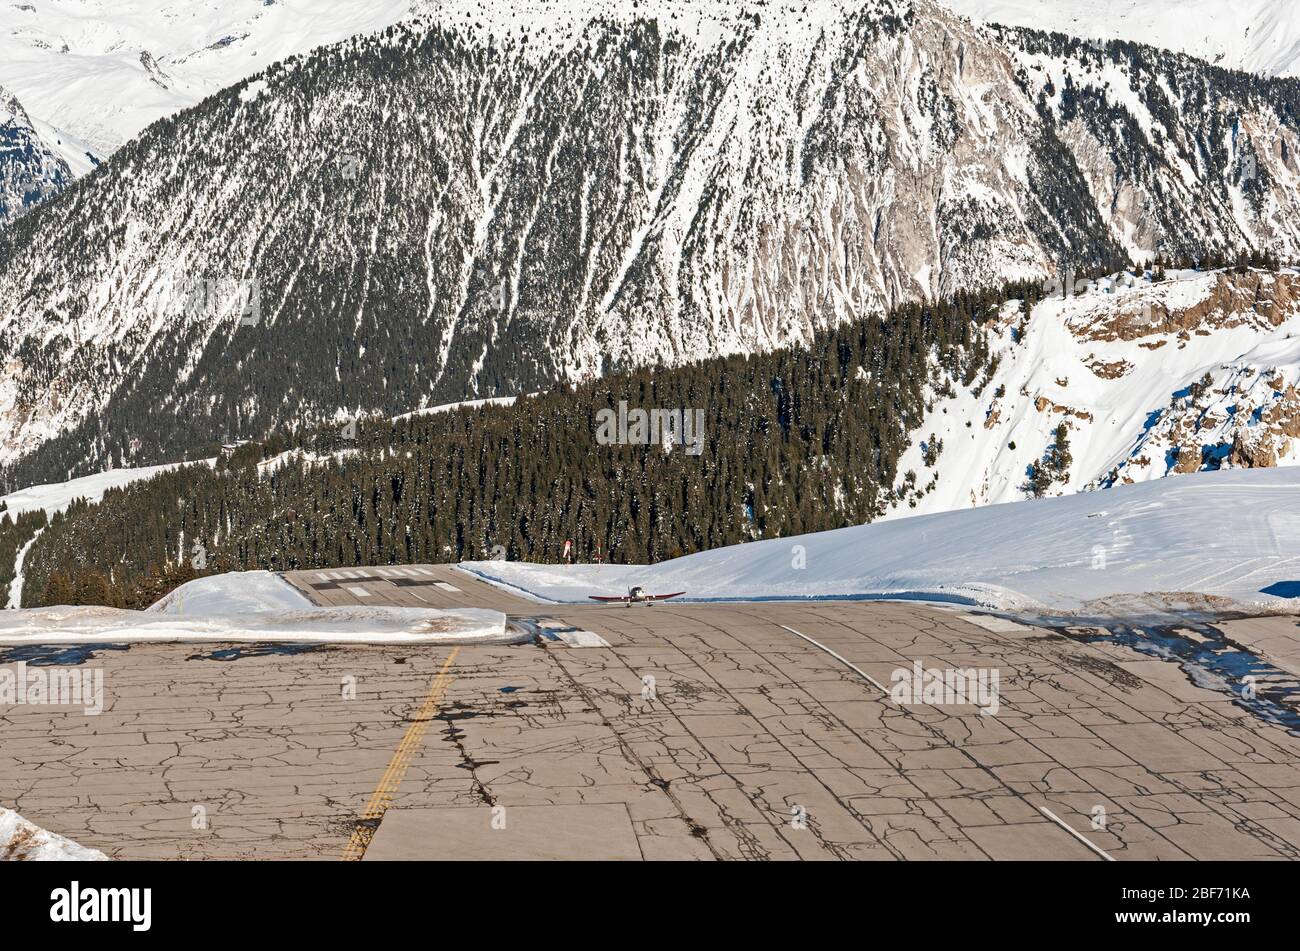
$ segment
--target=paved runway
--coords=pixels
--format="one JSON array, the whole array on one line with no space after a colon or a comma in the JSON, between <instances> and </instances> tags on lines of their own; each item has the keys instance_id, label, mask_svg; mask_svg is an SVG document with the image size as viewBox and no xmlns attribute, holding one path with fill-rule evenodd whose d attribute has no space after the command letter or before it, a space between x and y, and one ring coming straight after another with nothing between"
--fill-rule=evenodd
<instances>
[{"instance_id":1,"label":"paved runway","mask_svg":"<svg viewBox=\"0 0 1300 951\"><path fill-rule=\"evenodd\" d=\"M410 648L364 646L278 653L255 647L224 654L209 645L156 645L99 653L90 663L105 669L106 709L98 718L47 706L0 710L0 800L39 824L120 858L229 858L996 859L1295 858L1300 855L1300 738L1255 716L1223 693L1194 687L1178 668L1113 644L1093 644L957 609L889 602L845 602L551 606L516 597L444 565L290 573L287 578L318 603L496 607L538 635L532 643L510 647ZM887 690L918 661L925 670L997 671L997 696L922 696L900 704Z\"/></svg>"}]
</instances>

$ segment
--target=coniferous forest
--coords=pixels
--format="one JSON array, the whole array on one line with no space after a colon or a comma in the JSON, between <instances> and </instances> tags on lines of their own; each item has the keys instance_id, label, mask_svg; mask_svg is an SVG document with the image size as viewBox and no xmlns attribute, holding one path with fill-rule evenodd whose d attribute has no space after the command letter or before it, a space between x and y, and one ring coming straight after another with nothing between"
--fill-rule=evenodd
<instances>
[{"instance_id":1,"label":"coniferous forest","mask_svg":"<svg viewBox=\"0 0 1300 951\"><path fill-rule=\"evenodd\" d=\"M925 409L927 392L955 385L979 388L990 362L982 323L1008 295L1004 292L967 294L937 305L906 305L889 314L821 332L804 348L721 358L676 368L646 368L522 398L512 406L464 407L451 411L312 428L287 423L209 464L192 464L107 493L100 503L79 502L52 518L26 556L22 606L91 603L141 608L197 574L242 570L442 562L492 558L558 562L569 539L575 561L650 562L748 540L830 529L869 521L916 492L915 477L895 470ZM636 409L702 409L705 439L699 456L657 445L602 445L596 440L597 414L624 401Z\"/></svg>"}]
</instances>

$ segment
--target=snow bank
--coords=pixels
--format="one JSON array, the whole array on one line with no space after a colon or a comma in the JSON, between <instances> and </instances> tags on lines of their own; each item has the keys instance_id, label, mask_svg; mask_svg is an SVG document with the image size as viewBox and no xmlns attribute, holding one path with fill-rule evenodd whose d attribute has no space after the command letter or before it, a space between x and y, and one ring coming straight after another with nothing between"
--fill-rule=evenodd
<instances>
[{"instance_id":1,"label":"snow bank","mask_svg":"<svg viewBox=\"0 0 1300 951\"><path fill-rule=\"evenodd\" d=\"M243 614L276 611L297 611L314 607L307 597L276 574L268 571L257 570L208 576L196 579L178 587L147 609L150 612L189 616Z\"/></svg>"},{"instance_id":2,"label":"snow bank","mask_svg":"<svg viewBox=\"0 0 1300 951\"><path fill-rule=\"evenodd\" d=\"M686 590L686 600L823 598L911 598L954 601L1014 612L1120 614L1188 606L1251 610L1300 608L1298 601L1264 592L1268 588L1288 593L1300 583L1300 470L1289 468L1199 473L1084 494L920 516L783 539L765 540L691 555L650 566L587 565L557 566L491 561L465 563L460 568L497 584L549 601L586 602L588 595L619 595L635 584L654 594Z\"/></svg>"},{"instance_id":3,"label":"snow bank","mask_svg":"<svg viewBox=\"0 0 1300 951\"><path fill-rule=\"evenodd\" d=\"M444 610L384 606L318 607L274 572L248 571L202 577L179 587L143 612L96 606L61 606L0 612L0 644L192 642L272 642L408 644L467 644L512 643L522 636L506 628L504 613L479 609Z\"/></svg>"},{"instance_id":4,"label":"snow bank","mask_svg":"<svg viewBox=\"0 0 1300 951\"><path fill-rule=\"evenodd\" d=\"M504 613L481 609L442 610L383 606L314 608L235 614L180 614L149 611L142 612L95 606L62 606L0 612L0 644L125 643L177 642L253 642L357 644L483 644L512 643L522 636L506 628Z\"/></svg>"},{"instance_id":5,"label":"snow bank","mask_svg":"<svg viewBox=\"0 0 1300 951\"><path fill-rule=\"evenodd\" d=\"M0 861L107 861L107 856L100 851L84 847L68 839L40 828L24 819L14 811L0 806Z\"/></svg>"}]
</instances>

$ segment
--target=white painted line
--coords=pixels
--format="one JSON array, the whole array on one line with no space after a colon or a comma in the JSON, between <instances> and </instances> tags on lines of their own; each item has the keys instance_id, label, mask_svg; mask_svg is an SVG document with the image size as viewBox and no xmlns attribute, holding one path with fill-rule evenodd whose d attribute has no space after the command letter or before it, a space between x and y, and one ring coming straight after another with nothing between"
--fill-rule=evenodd
<instances>
[{"instance_id":1,"label":"white painted line","mask_svg":"<svg viewBox=\"0 0 1300 951\"><path fill-rule=\"evenodd\" d=\"M582 630L557 630L550 633L571 647L609 647L610 645L605 639L593 632Z\"/></svg>"},{"instance_id":2,"label":"white painted line","mask_svg":"<svg viewBox=\"0 0 1300 951\"><path fill-rule=\"evenodd\" d=\"M348 591L355 596L361 598L371 596L371 592L360 586L347 586L347 591Z\"/></svg>"},{"instance_id":3,"label":"white painted line","mask_svg":"<svg viewBox=\"0 0 1300 951\"><path fill-rule=\"evenodd\" d=\"M453 592L460 592L460 589L449 583L442 581L435 581L434 586L444 591Z\"/></svg>"},{"instance_id":4,"label":"white painted line","mask_svg":"<svg viewBox=\"0 0 1300 951\"><path fill-rule=\"evenodd\" d=\"M1109 854L1074 829L1045 807L1041 806L1038 808L1048 817L1104 859L1108 861L1115 861L1114 857Z\"/></svg>"},{"instance_id":5,"label":"white painted line","mask_svg":"<svg viewBox=\"0 0 1300 951\"><path fill-rule=\"evenodd\" d=\"M779 624L778 626L814 645L857 673L880 690L888 697L891 693L881 684L861 669L836 652L815 640L783 624Z\"/></svg>"},{"instance_id":6,"label":"white painted line","mask_svg":"<svg viewBox=\"0 0 1300 951\"><path fill-rule=\"evenodd\" d=\"M423 567L414 567L412 570L417 573L429 577L434 577L434 572L427 568Z\"/></svg>"},{"instance_id":7,"label":"white painted line","mask_svg":"<svg viewBox=\"0 0 1300 951\"><path fill-rule=\"evenodd\" d=\"M976 615L967 613L960 615L961 619L993 632L1017 632L1032 631L1031 627L1017 623L1008 619L987 615Z\"/></svg>"}]
</instances>

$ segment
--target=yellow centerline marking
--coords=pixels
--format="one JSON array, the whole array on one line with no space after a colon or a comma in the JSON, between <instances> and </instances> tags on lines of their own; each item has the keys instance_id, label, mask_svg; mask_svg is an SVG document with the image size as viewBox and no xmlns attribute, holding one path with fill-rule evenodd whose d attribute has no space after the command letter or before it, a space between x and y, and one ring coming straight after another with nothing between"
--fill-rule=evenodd
<instances>
[{"instance_id":1,"label":"yellow centerline marking","mask_svg":"<svg viewBox=\"0 0 1300 951\"><path fill-rule=\"evenodd\" d=\"M434 678L424 702L390 760L388 767L367 804L366 808L359 820L341 857L345 861L361 861L416 752L420 747L430 722L453 678L448 672L461 648L457 647L452 650L440 671Z\"/></svg>"}]
</instances>

